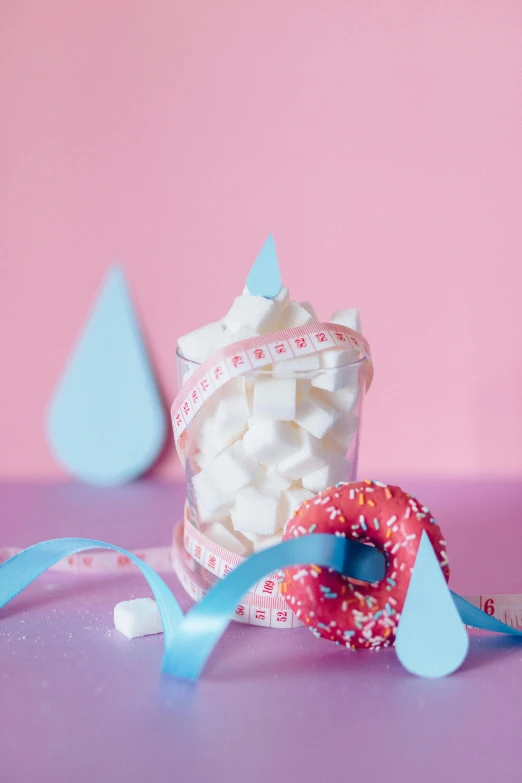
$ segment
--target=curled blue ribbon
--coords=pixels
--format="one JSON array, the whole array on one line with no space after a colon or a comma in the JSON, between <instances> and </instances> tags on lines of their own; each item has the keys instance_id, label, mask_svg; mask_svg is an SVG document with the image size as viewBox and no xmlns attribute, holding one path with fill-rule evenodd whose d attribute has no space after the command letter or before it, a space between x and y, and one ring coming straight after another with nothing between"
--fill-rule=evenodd
<instances>
[{"instance_id":1,"label":"curled blue ribbon","mask_svg":"<svg viewBox=\"0 0 522 783\"><path fill-rule=\"evenodd\" d=\"M164 673L183 679L192 680L198 679L212 651L224 632L237 605L248 590L266 574L300 564L316 563L362 581L376 582L383 578L385 570L385 559L379 550L331 534L315 534L286 541L250 557L212 588L203 599L184 615L177 601L164 581L152 568L130 552L113 544L82 538L65 538L46 541L26 549L0 565L0 608L4 606L41 574L62 559L79 552L94 549L110 549L125 555L138 567L147 580L159 607L164 633L164 653L162 667ZM522 637L522 631L513 628L480 610L452 592L453 598L463 622L476 628Z\"/></svg>"}]
</instances>

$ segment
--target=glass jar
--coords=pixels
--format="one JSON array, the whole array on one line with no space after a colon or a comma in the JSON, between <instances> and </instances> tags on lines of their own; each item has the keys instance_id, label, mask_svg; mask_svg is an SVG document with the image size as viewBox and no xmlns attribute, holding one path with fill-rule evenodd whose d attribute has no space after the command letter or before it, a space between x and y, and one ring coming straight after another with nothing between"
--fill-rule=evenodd
<instances>
[{"instance_id":1,"label":"glass jar","mask_svg":"<svg viewBox=\"0 0 522 783\"><path fill-rule=\"evenodd\" d=\"M185 462L187 506L186 515L194 527L217 544L245 556L280 541L285 522L306 498L341 481L350 482L356 480L363 399L366 388L366 360L352 353L347 363L305 371L286 369L284 361L229 380L202 405L186 431ZM264 535L246 530L251 521L238 519L238 508L245 494L242 489L255 487L276 498L278 505L277 530L269 523L270 532ZM180 389L199 365L183 356L178 349L177 354L178 382ZM332 361L340 361L340 354L349 352L338 352ZM259 507L252 506L252 514L260 513Z\"/></svg>"}]
</instances>

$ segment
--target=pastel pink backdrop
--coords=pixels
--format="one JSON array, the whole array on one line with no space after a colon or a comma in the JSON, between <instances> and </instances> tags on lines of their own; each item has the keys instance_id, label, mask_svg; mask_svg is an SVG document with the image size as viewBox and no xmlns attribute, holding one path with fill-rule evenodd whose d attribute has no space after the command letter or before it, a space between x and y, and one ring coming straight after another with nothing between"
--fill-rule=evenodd
<instances>
[{"instance_id":1,"label":"pastel pink backdrop","mask_svg":"<svg viewBox=\"0 0 522 783\"><path fill-rule=\"evenodd\" d=\"M522 7L519 0L385 1L357 0L176 0L88 2L18 0L0 5L0 104L2 108L0 192L0 348L1 354L0 475L13 477L61 475L46 446L43 423L49 397L109 263L120 260L126 269L167 398L175 394L175 336L223 314L243 285L250 264L270 230L275 234L284 279L296 298L311 298L324 318L337 307L358 305L375 355L376 379L365 409L362 463L364 471L385 476L391 472L519 474L522 470L522 226ZM159 469L171 473L175 464L172 448Z\"/></svg>"}]
</instances>

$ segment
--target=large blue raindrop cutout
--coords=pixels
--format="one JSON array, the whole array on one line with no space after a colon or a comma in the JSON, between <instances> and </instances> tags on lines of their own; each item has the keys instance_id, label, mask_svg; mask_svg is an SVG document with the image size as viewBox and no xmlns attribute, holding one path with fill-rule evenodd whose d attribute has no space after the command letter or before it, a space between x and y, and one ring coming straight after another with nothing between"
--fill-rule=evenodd
<instances>
[{"instance_id":1,"label":"large blue raindrop cutout","mask_svg":"<svg viewBox=\"0 0 522 783\"><path fill-rule=\"evenodd\" d=\"M264 244L248 275L247 282L248 291L252 294L262 296L266 298L274 298L280 292L282 284L280 272L273 235L270 234Z\"/></svg>"},{"instance_id":2,"label":"large blue raindrop cutout","mask_svg":"<svg viewBox=\"0 0 522 783\"><path fill-rule=\"evenodd\" d=\"M109 271L52 400L48 416L47 429L49 444L57 459L71 474L88 483L99 485L116 485L126 483L140 476L155 462L163 447L167 430L165 413L140 331L122 270L114 266Z\"/></svg>"},{"instance_id":3,"label":"large blue raindrop cutout","mask_svg":"<svg viewBox=\"0 0 522 783\"><path fill-rule=\"evenodd\" d=\"M427 534L423 532L408 590L399 623L395 645L398 658L406 669L416 675L433 678L446 676L459 668L467 655L469 640L468 635L443 574L439 563Z\"/></svg>"}]
</instances>

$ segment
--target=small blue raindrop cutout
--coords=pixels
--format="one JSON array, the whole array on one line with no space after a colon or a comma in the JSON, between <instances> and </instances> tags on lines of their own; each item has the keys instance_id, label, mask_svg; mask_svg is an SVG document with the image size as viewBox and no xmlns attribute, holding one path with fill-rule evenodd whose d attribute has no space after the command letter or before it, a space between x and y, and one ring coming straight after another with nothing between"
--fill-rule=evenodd
<instances>
[{"instance_id":1,"label":"small blue raindrop cutout","mask_svg":"<svg viewBox=\"0 0 522 783\"><path fill-rule=\"evenodd\" d=\"M247 285L248 291L252 294L262 296L266 298L274 298L280 292L282 284L280 272L273 235L271 233L266 240L260 252L249 273L247 280Z\"/></svg>"},{"instance_id":2,"label":"small blue raindrop cutout","mask_svg":"<svg viewBox=\"0 0 522 783\"><path fill-rule=\"evenodd\" d=\"M51 402L48 414L47 431L49 445L57 459L69 472L84 482L97 485L117 485L129 482L140 476L155 462L163 447L167 430L165 413L141 334L122 270L113 266L109 271Z\"/></svg>"},{"instance_id":3,"label":"small blue raindrop cutout","mask_svg":"<svg viewBox=\"0 0 522 783\"><path fill-rule=\"evenodd\" d=\"M398 628L395 647L399 660L408 671L419 676L434 678L446 676L457 670L466 658L469 644L469 637L459 614L428 536L423 532Z\"/></svg>"}]
</instances>

